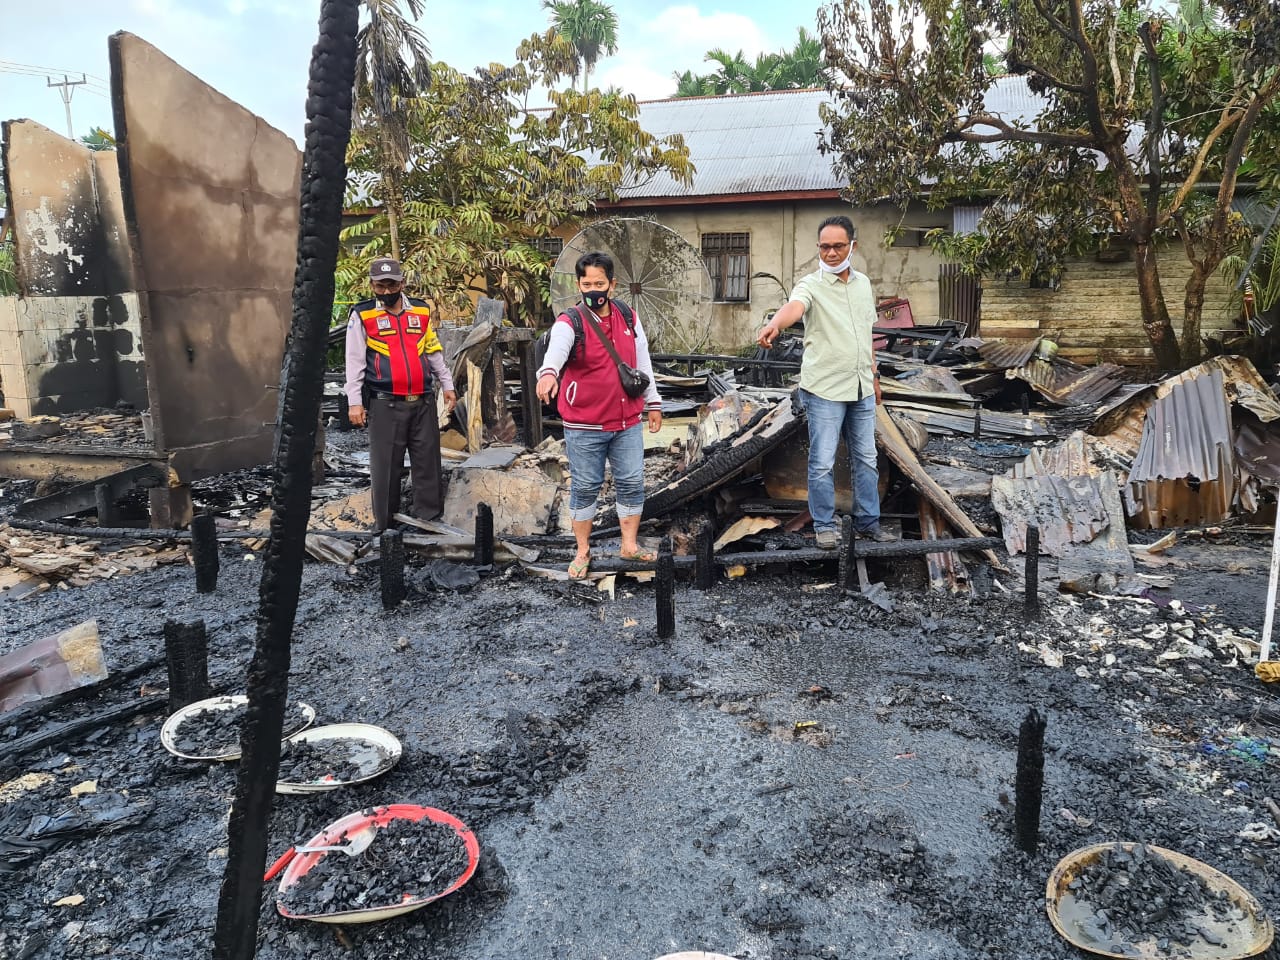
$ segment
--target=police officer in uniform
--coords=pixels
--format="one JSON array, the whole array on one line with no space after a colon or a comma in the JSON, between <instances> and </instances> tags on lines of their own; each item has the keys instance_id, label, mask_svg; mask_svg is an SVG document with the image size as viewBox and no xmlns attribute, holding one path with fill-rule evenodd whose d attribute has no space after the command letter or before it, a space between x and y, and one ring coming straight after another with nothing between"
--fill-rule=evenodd
<instances>
[{"instance_id":1,"label":"police officer in uniform","mask_svg":"<svg viewBox=\"0 0 1280 960\"><path fill-rule=\"evenodd\" d=\"M392 517L398 513L405 451L409 453L413 498L412 514L423 520L437 519L443 508L439 428L432 382L438 382L450 412L458 399L426 302L403 294L404 276L400 263L392 258L377 258L370 265L370 279L375 298L357 303L350 312L346 336L346 385L351 424L369 427L370 465L375 533L390 527Z\"/></svg>"}]
</instances>

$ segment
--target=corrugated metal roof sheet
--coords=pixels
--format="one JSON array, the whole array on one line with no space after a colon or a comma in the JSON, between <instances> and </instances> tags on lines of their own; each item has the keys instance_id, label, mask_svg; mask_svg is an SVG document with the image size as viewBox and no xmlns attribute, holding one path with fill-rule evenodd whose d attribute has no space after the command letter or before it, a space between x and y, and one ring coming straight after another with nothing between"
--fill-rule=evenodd
<instances>
[{"instance_id":1,"label":"corrugated metal roof sheet","mask_svg":"<svg viewBox=\"0 0 1280 960\"><path fill-rule=\"evenodd\" d=\"M682 134L696 169L693 186L687 187L662 174L636 185L619 189L620 199L698 197L779 192L840 190L848 184L832 170L832 158L818 153L818 134L822 127L818 106L833 99L825 90L811 89L646 101L639 103L639 122L644 130L658 137ZM1024 76L998 77L986 96L986 108L1011 120L1033 117L1043 105L1027 87Z\"/></svg>"},{"instance_id":2,"label":"corrugated metal roof sheet","mask_svg":"<svg viewBox=\"0 0 1280 960\"><path fill-rule=\"evenodd\" d=\"M837 190L846 185L832 170L831 159L818 153L818 134L822 127L818 105L832 100L825 90L793 90L732 96L681 98L640 103L639 122L644 130L658 137L682 134L697 170L692 187L686 187L664 174L641 184L618 191L623 199L802 191Z\"/></svg>"},{"instance_id":3,"label":"corrugated metal roof sheet","mask_svg":"<svg viewBox=\"0 0 1280 960\"><path fill-rule=\"evenodd\" d=\"M1098 403L1119 389L1123 384L1121 377L1123 369L1115 364L1103 363L1092 366L1084 366L1060 357L1054 357L1051 361L1033 359L1023 366L1006 370L1006 378L1024 380L1046 399L1057 405L1072 406Z\"/></svg>"},{"instance_id":4,"label":"corrugated metal roof sheet","mask_svg":"<svg viewBox=\"0 0 1280 960\"><path fill-rule=\"evenodd\" d=\"M1237 492L1230 410L1222 370L1215 368L1202 375L1181 380L1147 409L1142 438L1130 472L1128 491L1138 523L1152 528L1221 521L1229 515Z\"/></svg>"},{"instance_id":5,"label":"corrugated metal roof sheet","mask_svg":"<svg viewBox=\"0 0 1280 960\"><path fill-rule=\"evenodd\" d=\"M1266 423L1280 419L1280 403L1249 360L1239 356L1219 356L1210 359L1184 372L1160 382L1137 390L1101 411L1089 429L1089 433L1107 438L1109 444L1125 457L1135 457L1143 435L1145 418L1150 407L1179 386L1191 380L1203 377L1215 370L1221 371L1228 399L1245 407Z\"/></svg>"},{"instance_id":6,"label":"corrugated metal roof sheet","mask_svg":"<svg viewBox=\"0 0 1280 960\"><path fill-rule=\"evenodd\" d=\"M999 369L1009 370L1023 367L1027 364L1039 343L1039 338L1031 340L1014 342L999 340L987 341L977 348L981 357Z\"/></svg>"}]
</instances>

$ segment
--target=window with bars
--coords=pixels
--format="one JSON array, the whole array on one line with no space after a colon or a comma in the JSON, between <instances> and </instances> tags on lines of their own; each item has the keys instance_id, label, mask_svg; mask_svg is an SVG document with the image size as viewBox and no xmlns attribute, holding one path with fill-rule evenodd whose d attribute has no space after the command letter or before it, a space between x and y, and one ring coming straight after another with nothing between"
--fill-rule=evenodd
<instances>
[{"instance_id":1,"label":"window with bars","mask_svg":"<svg viewBox=\"0 0 1280 960\"><path fill-rule=\"evenodd\" d=\"M554 236L538 238L533 241L533 245L537 249L553 258L558 258L563 251L564 243L564 239Z\"/></svg>"},{"instance_id":2,"label":"window with bars","mask_svg":"<svg viewBox=\"0 0 1280 960\"><path fill-rule=\"evenodd\" d=\"M713 284L713 300L720 302L749 300L749 233L712 233L701 235L702 254Z\"/></svg>"}]
</instances>

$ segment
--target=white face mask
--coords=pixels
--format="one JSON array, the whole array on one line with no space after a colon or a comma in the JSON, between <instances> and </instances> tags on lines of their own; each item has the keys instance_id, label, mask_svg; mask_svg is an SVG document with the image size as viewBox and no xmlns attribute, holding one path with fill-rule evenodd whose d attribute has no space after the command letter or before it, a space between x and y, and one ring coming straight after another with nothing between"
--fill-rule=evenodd
<instances>
[{"instance_id":1,"label":"white face mask","mask_svg":"<svg viewBox=\"0 0 1280 960\"><path fill-rule=\"evenodd\" d=\"M830 266L824 261L819 258L819 266L822 271L828 273L839 274L851 269L851 261L848 255L842 262L834 266Z\"/></svg>"}]
</instances>

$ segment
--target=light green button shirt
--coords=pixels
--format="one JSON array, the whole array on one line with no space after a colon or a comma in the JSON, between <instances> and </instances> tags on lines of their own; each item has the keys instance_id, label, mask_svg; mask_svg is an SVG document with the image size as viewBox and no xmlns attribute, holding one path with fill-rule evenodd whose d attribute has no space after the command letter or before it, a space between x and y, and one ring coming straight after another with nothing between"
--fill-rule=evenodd
<instances>
[{"instance_id":1,"label":"light green button shirt","mask_svg":"<svg viewBox=\"0 0 1280 960\"><path fill-rule=\"evenodd\" d=\"M800 384L803 389L825 399L836 401L854 401L873 393L873 365L872 328L876 320L876 310L870 282L866 275L850 270L847 281L841 281L837 275L819 270L800 279L789 298L805 305L803 348Z\"/></svg>"}]
</instances>

